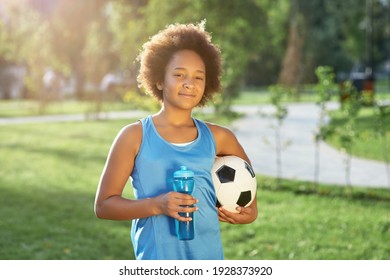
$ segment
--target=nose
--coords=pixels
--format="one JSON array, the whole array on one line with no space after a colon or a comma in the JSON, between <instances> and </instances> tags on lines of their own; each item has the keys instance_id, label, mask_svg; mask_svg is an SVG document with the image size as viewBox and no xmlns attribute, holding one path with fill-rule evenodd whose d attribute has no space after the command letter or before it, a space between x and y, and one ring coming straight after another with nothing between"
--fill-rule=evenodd
<instances>
[{"instance_id":1,"label":"nose","mask_svg":"<svg viewBox=\"0 0 390 280\"><path fill-rule=\"evenodd\" d=\"M194 84L192 80L193 79L187 79L184 83L184 88L188 89L192 89L194 88Z\"/></svg>"}]
</instances>

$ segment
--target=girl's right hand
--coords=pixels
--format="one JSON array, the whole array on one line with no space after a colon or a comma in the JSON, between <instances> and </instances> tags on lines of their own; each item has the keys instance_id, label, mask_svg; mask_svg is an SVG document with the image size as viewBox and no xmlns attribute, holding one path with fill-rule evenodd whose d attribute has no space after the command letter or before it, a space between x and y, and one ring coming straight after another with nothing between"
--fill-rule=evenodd
<instances>
[{"instance_id":1,"label":"girl's right hand","mask_svg":"<svg viewBox=\"0 0 390 280\"><path fill-rule=\"evenodd\" d=\"M184 222L192 220L189 218L183 217L178 214L181 212L194 212L198 210L198 206L190 207L182 207L185 206L190 206L198 203L198 200L189 194L185 194L172 191L168 193L161 195L156 198L157 205L160 213L174 218L180 221Z\"/></svg>"}]
</instances>

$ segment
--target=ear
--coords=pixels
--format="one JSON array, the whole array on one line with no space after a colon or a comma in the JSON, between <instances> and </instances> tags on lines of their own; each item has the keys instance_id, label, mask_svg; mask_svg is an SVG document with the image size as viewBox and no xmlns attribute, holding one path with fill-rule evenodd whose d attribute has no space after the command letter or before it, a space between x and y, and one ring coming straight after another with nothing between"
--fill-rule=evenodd
<instances>
[{"instance_id":1,"label":"ear","mask_svg":"<svg viewBox=\"0 0 390 280\"><path fill-rule=\"evenodd\" d=\"M163 90L163 83L161 82L157 82L156 85L157 89L159 90Z\"/></svg>"}]
</instances>

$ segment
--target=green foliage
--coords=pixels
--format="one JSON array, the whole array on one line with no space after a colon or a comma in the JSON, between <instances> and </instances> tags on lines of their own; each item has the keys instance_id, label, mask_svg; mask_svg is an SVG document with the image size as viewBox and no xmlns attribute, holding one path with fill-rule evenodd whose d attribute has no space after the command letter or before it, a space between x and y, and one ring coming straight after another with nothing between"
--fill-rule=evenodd
<instances>
[{"instance_id":1,"label":"green foliage","mask_svg":"<svg viewBox=\"0 0 390 280\"><path fill-rule=\"evenodd\" d=\"M389 6L389 1L375 0L366 1L366 0L348 0L344 1L327 1L327 8L330 12L333 19L338 25L340 32L339 36L342 36L343 40L340 41L343 51L343 55L356 62L367 62L367 35L370 31L370 29L374 30L373 37L374 44L373 49L375 62L381 61L386 58L387 49L378 50L383 47L383 46L389 35L388 24L388 17L390 5ZM373 21L370 22L367 6L371 1L372 3L373 10L372 13Z\"/></svg>"},{"instance_id":2,"label":"green foliage","mask_svg":"<svg viewBox=\"0 0 390 280\"><path fill-rule=\"evenodd\" d=\"M148 29L150 24L158 17L152 16L150 17L144 16L146 6L140 1L113 1L110 3L111 7L107 15L108 19L107 27L112 36L111 48L118 58L119 65L116 65L117 68L125 70L130 70L131 73L134 73L136 69L135 61L139 51L141 48L143 43L147 41L150 35L152 35ZM152 1L151 3L148 5L152 5Z\"/></svg>"},{"instance_id":3,"label":"green foliage","mask_svg":"<svg viewBox=\"0 0 390 280\"><path fill-rule=\"evenodd\" d=\"M42 89L41 81L45 68L52 60L54 64L57 60L53 55L50 48L47 44L43 44L48 28L48 23L42 22L37 12L28 7L26 1L20 1L7 1L3 7L8 16L6 21L0 20L0 61L15 62L21 65L26 65L28 69L34 69L34 71L28 71L25 80L26 86L32 96L37 96Z\"/></svg>"},{"instance_id":4,"label":"green foliage","mask_svg":"<svg viewBox=\"0 0 390 280\"><path fill-rule=\"evenodd\" d=\"M328 114L328 111L326 106L327 102L331 100L332 96L337 92L337 86L335 82L335 75L332 68L328 66L320 66L316 68L315 73L318 81L315 87L317 98L316 104L319 106L319 117L317 129L315 136L316 141L319 141L327 137L331 132L328 127L326 122L326 118Z\"/></svg>"},{"instance_id":5,"label":"green foliage","mask_svg":"<svg viewBox=\"0 0 390 280\"><path fill-rule=\"evenodd\" d=\"M335 81L335 75L333 70L332 67L326 66L318 66L316 69L315 73L318 80L318 82L316 86L316 88L318 95L318 103L319 105L324 103L330 100L333 93L335 93L336 86Z\"/></svg>"},{"instance_id":6,"label":"green foliage","mask_svg":"<svg viewBox=\"0 0 390 280\"><path fill-rule=\"evenodd\" d=\"M271 104L275 107L275 111L273 115L278 121L280 125L286 117L288 113L287 107L286 107L284 103L286 95L287 96L291 89L289 89L279 85L274 85L269 87L270 96L270 100Z\"/></svg>"},{"instance_id":7,"label":"green foliage","mask_svg":"<svg viewBox=\"0 0 390 280\"><path fill-rule=\"evenodd\" d=\"M337 139L342 150L345 154L345 159L346 185L349 189L351 191L350 177L351 159L354 143L359 136L359 131L357 128L357 120L361 106L361 102L360 95L356 89L353 85L351 81L345 81L342 86L342 96L344 96L341 102L341 106L340 113L344 119L343 125L339 126L331 126L332 130L328 131L327 130L328 134L333 134Z\"/></svg>"},{"instance_id":8,"label":"green foliage","mask_svg":"<svg viewBox=\"0 0 390 280\"><path fill-rule=\"evenodd\" d=\"M315 0L311 1L267 0L240 1L232 0L213 0L205 1L173 0L127 1L121 0L101 1L58 1L57 7L46 14L34 9L31 1L23 0L16 1L4 0L3 8L5 16L0 21L0 62L8 61L26 64L29 69L27 81L28 88L38 97L41 89L41 80L45 67L49 66L69 77L75 77L79 98L86 83L97 83L107 71L116 71L126 73L126 77L134 82L138 65L134 63L136 57L143 44L153 34L168 24L176 22L197 22L207 19L206 29L212 33L213 39L221 48L224 61L223 96L216 104L218 111L229 111L232 103L238 96L243 85L268 85L277 83L282 60L286 50L289 26L294 12L301 19L302 31L306 35L302 37L302 58L298 78L304 82L313 82L315 78L314 69L319 65L329 65L337 72L341 71L348 72L354 63L363 62L367 59L366 36L370 28L367 13L366 1L360 0L331 1ZM373 51L375 63L382 62L386 57L389 47L388 17L390 6L388 1L373 0Z\"/></svg>"},{"instance_id":9,"label":"green foliage","mask_svg":"<svg viewBox=\"0 0 390 280\"><path fill-rule=\"evenodd\" d=\"M341 105L341 111L347 120L344 126L337 131L340 137L341 145L348 153L352 149L352 145L354 138L359 137L358 133L355 128L356 128L356 123L358 114L361 107L360 95L350 81L344 82L343 91L348 94L348 99L344 100Z\"/></svg>"},{"instance_id":10,"label":"green foliage","mask_svg":"<svg viewBox=\"0 0 390 280\"><path fill-rule=\"evenodd\" d=\"M279 182L282 177L282 152L283 146L280 130L281 132L281 127L284 119L288 116L288 110L284 103L286 95L290 93L290 89L284 87L279 85L274 85L269 87L270 97L270 101L273 106L275 110L272 114L272 117L276 120L276 124L274 127L275 136L274 134L275 144L276 159L277 173L277 179L280 184Z\"/></svg>"},{"instance_id":11,"label":"green foliage","mask_svg":"<svg viewBox=\"0 0 390 280\"><path fill-rule=\"evenodd\" d=\"M388 131L388 123L387 119L390 118L390 106L386 104L377 104L375 110L376 108L374 116L376 120L374 128L376 132L379 136L381 139L381 145L383 157L383 159L387 165L386 169L389 185L390 188L390 168L389 164L390 158L388 147L388 143L389 141L387 137Z\"/></svg>"},{"instance_id":12,"label":"green foliage","mask_svg":"<svg viewBox=\"0 0 390 280\"><path fill-rule=\"evenodd\" d=\"M161 104L152 97L152 96L140 93L136 91L130 90L129 90L124 93L122 98L125 103L129 105L130 109L137 109L149 111L151 112L155 112L159 110L161 106Z\"/></svg>"},{"instance_id":13,"label":"green foliage","mask_svg":"<svg viewBox=\"0 0 390 280\"><path fill-rule=\"evenodd\" d=\"M251 56L258 52L262 47L263 34L265 21L267 17L265 11L257 3L251 2L233 1L231 0L222 2L217 0L205 2L203 9L206 13L208 22L208 26L213 35L215 42L221 46L222 55L224 63L224 73L222 83L224 88L222 101L216 109L222 112L228 110L234 99L238 96L244 80L244 76Z\"/></svg>"},{"instance_id":14,"label":"green foliage","mask_svg":"<svg viewBox=\"0 0 390 280\"><path fill-rule=\"evenodd\" d=\"M111 28L120 47L118 50L128 59L127 63L134 59L142 43L147 41L148 37L162 29L168 24L178 22L182 23L197 22L206 19L206 28L212 35L213 41L221 47L224 63L223 88L223 98L216 100L216 107L219 112L228 112L233 101L238 95L242 86L244 77L250 58L262 49L266 49L267 45L263 42L263 35L266 30L264 26L267 18L266 10L262 7L263 3L228 0L222 2L217 0L207 1L191 1L185 0L177 1L167 0L162 6L160 1L149 1L147 5L141 5L137 3L129 4L122 2L113 2L112 23Z\"/></svg>"},{"instance_id":15,"label":"green foliage","mask_svg":"<svg viewBox=\"0 0 390 280\"><path fill-rule=\"evenodd\" d=\"M379 132L379 127L380 123L377 115L376 108L368 107L367 108L363 107L360 111L355 124L357 132L360 137L354 140L354 147L350 152L354 156L381 161L385 161L385 156L390 156L388 152L387 155L383 154L382 147L382 138ZM337 131L337 127L345 127L347 120L344 114L339 110L330 113L331 119L329 126L332 131ZM334 133L325 139L329 144L339 149L342 149L341 144L336 133ZM390 131L386 128L386 146L390 145L389 136ZM390 123L390 115L386 115L383 120L386 124Z\"/></svg>"},{"instance_id":16,"label":"green foliage","mask_svg":"<svg viewBox=\"0 0 390 280\"><path fill-rule=\"evenodd\" d=\"M0 20L0 58L5 60L20 63L24 63L30 54L31 50L37 51L36 46L36 36L39 36L41 31L39 30L40 24L39 15L32 10L27 8L25 0L19 1L8 1L2 5L3 12L7 15L6 20Z\"/></svg>"},{"instance_id":17,"label":"green foliage","mask_svg":"<svg viewBox=\"0 0 390 280\"><path fill-rule=\"evenodd\" d=\"M320 168L319 164L320 158L320 142L327 137L330 133L329 127L326 122L326 118L328 114L328 111L326 107L327 102L330 101L332 94L334 94L336 85L334 81L335 75L332 68L328 66L320 66L316 68L315 73L318 80L316 87L317 99L318 97L317 104L319 107L319 117L317 125L317 130L315 133L315 140L316 144L315 155L315 172L314 176L316 189L318 190L318 183L320 172Z\"/></svg>"}]
</instances>

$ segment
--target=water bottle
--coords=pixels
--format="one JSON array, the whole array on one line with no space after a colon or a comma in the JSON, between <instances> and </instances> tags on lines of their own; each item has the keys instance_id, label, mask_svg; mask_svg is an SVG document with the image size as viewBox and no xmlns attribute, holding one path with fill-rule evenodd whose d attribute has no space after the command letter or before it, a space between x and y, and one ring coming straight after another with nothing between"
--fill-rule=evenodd
<instances>
[{"instance_id":1,"label":"water bottle","mask_svg":"<svg viewBox=\"0 0 390 280\"><path fill-rule=\"evenodd\" d=\"M186 166L181 166L180 169L174 172L174 191L181 193L189 194L191 195L194 189L194 171L188 170ZM182 222L175 219L176 233L179 240L192 240L194 237L194 212L189 213L187 212L180 212L179 215L188 218L192 218L192 221ZM189 207L194 207L194 205L180 205L184 208Z\"/></svg>"}]
</instances>

